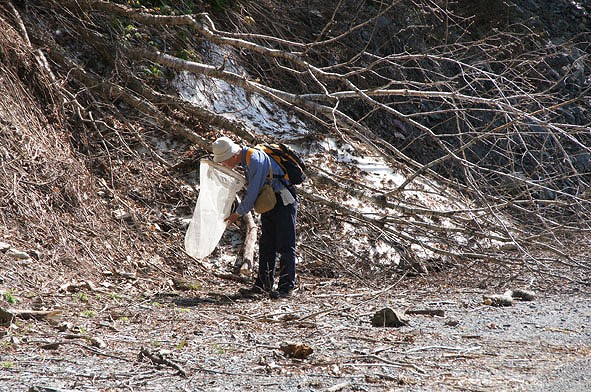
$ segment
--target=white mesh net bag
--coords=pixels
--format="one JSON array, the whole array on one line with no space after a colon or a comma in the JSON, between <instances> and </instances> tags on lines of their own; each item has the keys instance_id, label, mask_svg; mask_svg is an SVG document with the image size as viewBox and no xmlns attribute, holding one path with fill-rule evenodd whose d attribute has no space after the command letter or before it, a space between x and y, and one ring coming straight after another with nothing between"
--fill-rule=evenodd
<instances>
[{"instance_id":1,"label":"white mesh net bag","mask_svg":"<svg viewBox=\"0 0 591 392\"><path fill-rule=\"evenodd\" d=\"M230 215L232 204L237 192L245 185L244 177L230 169L203 158L200 162L200 189L193 215L185 236L185 250L191 256L197 259L205 258L214 250L221 238L226 228L225 218Z\"/></svg>"}]
</instances>

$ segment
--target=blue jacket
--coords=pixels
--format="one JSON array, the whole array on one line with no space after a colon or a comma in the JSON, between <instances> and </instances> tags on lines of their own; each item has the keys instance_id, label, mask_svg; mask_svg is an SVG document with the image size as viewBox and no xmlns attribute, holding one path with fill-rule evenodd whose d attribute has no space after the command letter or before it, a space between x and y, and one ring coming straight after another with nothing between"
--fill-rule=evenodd
<instances>
[{"instance_id":1,"label":"blue jacket","mask_svg":"<svg viewBox=\"0 0 591 392\"><path fill-rule=\"evenodd\" d=\"M249 212L254 206L254 204L264 184L269 182L270 166L272 164L273 177L271 181L271 185L276 193L280 192L284 188L286 187L280 179L285 174L283 170L275 160L270 158L266 153L255 148L251 148L250 156L247 163L247 157L248 147L243 147L241 158L241 165L244 169L246 174L247 184L246 193L236 211L238 215L242 216Z\"/></svg>"}]
</instances>

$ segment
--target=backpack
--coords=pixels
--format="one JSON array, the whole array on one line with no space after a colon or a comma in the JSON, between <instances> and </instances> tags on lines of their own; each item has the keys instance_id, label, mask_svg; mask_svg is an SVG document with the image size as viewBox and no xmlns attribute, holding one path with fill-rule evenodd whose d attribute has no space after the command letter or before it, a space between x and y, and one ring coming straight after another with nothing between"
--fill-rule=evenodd
<instances>
[{"instance_id":1,"label":"backpack","mask_svg":"<svg viewBox=\"0 0 591 392\"><path fill-rule=\"evenodd\" d=\"M281 143L277 144L260 144L255 147L264 152L279 164L286 174L285 177L291 184L296 185L301 184L306 178L306 165L302 160L291 148L284 144Z\"/></svg>"}]
</instances>

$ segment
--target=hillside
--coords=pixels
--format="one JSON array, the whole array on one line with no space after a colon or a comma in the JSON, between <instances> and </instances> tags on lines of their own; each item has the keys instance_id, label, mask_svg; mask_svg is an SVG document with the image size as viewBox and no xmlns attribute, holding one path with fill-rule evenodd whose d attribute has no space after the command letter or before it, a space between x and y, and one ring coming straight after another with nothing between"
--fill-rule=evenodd
<instances>
[{"instance_id":1,"label":"hillside","mask_svg":"<svg viewBox=\"0 0 591 392\"><path fill-rule=\"evenodd\" d=\"M276 390L529 390L573 381L571 391L589 386L574 376L589 364L589 313L591 137L590 59L591 7L577 1L373 2L294 2L288 10L280 2L120 1L10 1L0 5L0 267L0 309L15 311L13 319L0 312L0 390ZM253 301L235 297L237 288L251 283L251 276L232 273L242 259L245 222L228 230L211 257L195 261L184 252L183 238L199 192L198 161L209 154L208 144L222 134L247 142L282 141L297 147L310 166L310 180L301 186L298 225L298 293L288 301ZM518 288L535 291L536 301L500 308L483 305L482 296ZM371 316L382 307L401 309L410 322L402 328L372 328ZM284 341L296 341L314 348L311 357L295 358L285 351ZM207 13L202 25L176 16ZM435 309L435 317L411 311Z\"/></svg>"}]
</instances>

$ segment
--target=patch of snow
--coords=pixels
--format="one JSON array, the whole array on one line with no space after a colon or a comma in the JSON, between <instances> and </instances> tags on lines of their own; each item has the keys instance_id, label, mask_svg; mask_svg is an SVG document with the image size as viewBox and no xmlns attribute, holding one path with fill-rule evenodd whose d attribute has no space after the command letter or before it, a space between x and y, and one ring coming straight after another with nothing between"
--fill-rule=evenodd
<instances>
[{"instance_id":1,"label":"patch of snow","mask_svg":"<svg viewBox=\"0 0 591 392\"><path fill-rule=\"evenodd\" d=\"M181 97L185 100L196 104L212 112L232 120L240 122L256 133L268 135L275 135L283 140L287 140L302 136L307 134L306 124L293 115L286 112L274 103L259 95L246 92L242 87L233 86L222 80L212 79L199 75L194 75L186 72L178 75L174 81Z\"/></svg>"},{"instance_id":2,"label":"patch of snow","mask_svg":"<svg viewBox=\"0 0 591 392\"><path fill-rule=\"evenodd\" d=\"M173 81L173 85L177 88L181 98L231 120L240 122L256 133L275 136L285 141L308 134L307 125L294 115L288 113L273 102L258 94L247 92L244 88L231 85L225 81L185 72L177 75ZM242 75L246 73L244 69L233 61L234 55L232 49L222 47L209 43L203 48L205 62L219 67L223 66L226 71Z\"/></svg>"},{"instance_id":3,"label":"patch of snow","mask_svg":"<svg viewBox=\"0 0 591 392\"><path fill-rule=\"evenodd\" d=\"M394 172L391 168L387 166L383 160L374 157L364 156L359 156L356 152L355 148L348 144L341 145L333 138L326 138L319 143L327 151L336 151L338 161L347 164L352 164L362 171L360 172L368 182L369 186L379 187L385 180L389 180L387 184L401 185L406 178L399 173Z\"/></svg>"}]
</instances>

